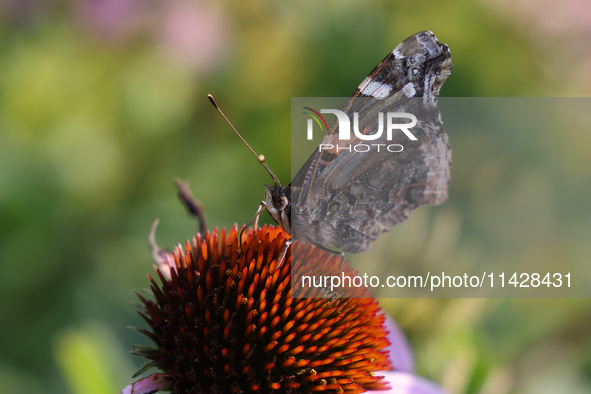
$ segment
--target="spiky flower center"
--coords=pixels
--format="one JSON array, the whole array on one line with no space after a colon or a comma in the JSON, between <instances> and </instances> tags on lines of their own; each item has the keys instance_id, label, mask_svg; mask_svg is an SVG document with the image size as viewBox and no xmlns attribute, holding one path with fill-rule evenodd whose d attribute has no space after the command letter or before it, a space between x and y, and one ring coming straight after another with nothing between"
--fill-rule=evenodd
<instances>
[{"instance_id":1,"label":"spiky flower center","mask_svg":"<svg viewBox=\"0 0 591 394\"><path fill-rule=\"evenodd\" d=\"M179 244L173 253L176 269L172 269L170 280L159 271L161 287L150 277L155 301L140 296L146 310L141 314L152 328L143 332L155 342L156 347L136 351L172 378L174 393L309 393L319 391L334 393L358 393L387 387L374 372L391 368L385 348L389 345L383 325L384 318L376 301L364 292L361 298L338 299L330 298L292 298L290 278L291 257L280 263L277 259L286 240L286 236L281 229L270 226L247 232L243 238L243 256L239 254L237 228L233 227L227 237L224 230L199 235L187 242L184 249ZM298 254L315 260L308 263L311 267L339 264L340 257L323 252Z\"/></svg>"}]
</instances>

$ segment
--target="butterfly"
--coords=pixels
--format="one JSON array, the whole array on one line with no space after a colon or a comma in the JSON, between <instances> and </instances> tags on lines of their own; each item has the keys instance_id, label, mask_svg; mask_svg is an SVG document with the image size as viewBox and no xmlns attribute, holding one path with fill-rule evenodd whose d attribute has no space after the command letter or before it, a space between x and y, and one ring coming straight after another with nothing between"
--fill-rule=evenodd
<instances>
[{"instance_id":1,"label":"butterfly","mask_svg":"<svg viewBox=\"0 0 591 394\"><path fill-rule=\"evenodd\" d=\"M288 186L282 186L275 177L275 186L265 185L265 200L261 204L275 221L294 239L313 244L322 249L334 252L360 253L367 250L371 242L393 226L408 219L415 208L421 205L437 205L447 202L447 189L450 181L451 149L436 106L440 88L452 71L451 55L448 46L440 43L431 31L423 31L404 40L362 81L342 109L348 116L358 111L366 121L358 126L364 135L373 135L378 125L375 121L378 112L391 111L421 112L421 118L412 130L417 140L408 142L402 134L397 134L391 142L404 144L405 148L401 153L381 154L377 151L362 153L351 150L315 150ZM321 143L333 146L338 142L336 118ZM350 142L352 146L365 142L358 138ZM371 142L387 142L380 140Z\"/></svg>"},{"instance_id":2,"label":"butterfly","mask_svg":"<svg viewBox=\"0 0 591 394\"><path fill-rule=\"evenodd\" d=\"M447 45L440 43L431 31L422 31L408 38L393 49L360 84L341 110L349 116L357 113L360 119L358 128L365 137L375 135L379 126L380 112L410 112L420 115L413 132L414 141L406 142L404 135L399 133L390 138L387 133L372 143L391 143L406 147L399 152L387 155L375 151L362 153L349 149L336 149L315 150L288 186L283 186L266 164L263 156L258 156L231 124L220 109L212 96L208 96L212 103L273 178L274 186L265 185L265 196L252 220L256 223L261 212L265 210L291 236L280 254L279 261L283 261L290 243L295 239L333 253L360 253L367 250L371 242L393 226L408 219L415 208L421 205L437 205L447 202L447 190L450 181L451 149L436 105L440 89L452 70L451 54ZM335 118L321 144L334 146L338 141L338 124ZM365 141L358 137L347 143L354 148Z\"/></svg>"}]
</instances>

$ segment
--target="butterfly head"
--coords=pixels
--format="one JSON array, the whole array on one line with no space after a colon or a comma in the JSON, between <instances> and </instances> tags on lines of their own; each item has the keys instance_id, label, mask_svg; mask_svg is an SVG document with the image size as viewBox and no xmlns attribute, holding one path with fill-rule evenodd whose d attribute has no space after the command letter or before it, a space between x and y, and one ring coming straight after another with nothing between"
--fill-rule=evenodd
<instances>
[{"instance_id":1,"label":"butterfly head","mask_svg":"<svg viewBox=\"0 0 591 394\"><path fill-rule=\"evenodd\" d=\"M265 194L266 210L270 215L287 233L291 235L291 191L289 186L285 187L278 185L269 186L265 184Z\"/></svg>"}]
</instances>

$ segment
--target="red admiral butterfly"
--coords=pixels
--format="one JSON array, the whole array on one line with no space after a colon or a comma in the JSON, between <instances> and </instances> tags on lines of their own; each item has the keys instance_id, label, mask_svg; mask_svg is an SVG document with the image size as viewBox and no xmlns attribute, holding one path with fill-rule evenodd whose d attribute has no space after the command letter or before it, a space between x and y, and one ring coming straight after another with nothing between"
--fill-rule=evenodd
<instances>
[{"instance_id":1,"label":"red admiral butterfly","mask_svg":"<svg viewBox=\"0 0 591 394\"><path fill-rule=\"evenodd\" d=\"M265 209L278 224L294 239L313 244L322 249L334 252L361 253L369 248L369 243L396 224L408 219L418 205L438 205L447 201L447 190L450 179L451 151L436 104L440 88L452 70L451 56L447 45L439 43L433 32L425 31L411 36L398 45L369 75L358 87L341 110L348 115L358 112L362 120L358 128L366 135L377 134L377 113L388 111L421 113L420 120L412 129L417 141L403 141L408 147L395 154L358 153L352 150L316 149L288 186L282 186L264 162L264 157L258 156L260 161L272 176L275 185L265 187L265 200L261 203L254 219ZM338 140L338 127L335 119L323 140L323 144L336 144ZM387 142L401 142L405 137L400 133ZM349 142L352 146L364 142L357 138ZM211 102L219 109L210 95Z\"/></svg>"}]
</instances>

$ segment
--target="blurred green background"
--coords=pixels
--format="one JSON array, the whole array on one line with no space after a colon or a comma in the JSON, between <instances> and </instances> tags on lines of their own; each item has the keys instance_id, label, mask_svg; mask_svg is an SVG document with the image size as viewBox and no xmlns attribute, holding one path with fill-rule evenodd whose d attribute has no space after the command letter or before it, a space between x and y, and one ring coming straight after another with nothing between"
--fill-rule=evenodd
<instances>
[{"instance_id":1,"label":"blurred green background","mask_svg":"<svg viewBox=\"0 0 591 394\"><path fill-rule=\"evenodd\" d=\"M88 0L0 0L0 357L0 391L10 393L116 393L132 381L131 376L142 362L127 353L134 343L146 344L148 340L125 327L144 325L128 302L137 300L133 290L149 287L146 274L153 272L146 239L151 222L159 217L158 243L169 247L190 237L197 228L177 200L172 181L176 176L191 182L193 193L205 206L210 228L248 222L264 194L262 185L271 180L211 106L205 95L211 92L238 129L286 184L290 176L290 97L348 96L373 67L400 41L421 30L431 29L451 49L454 71L442 89L441 96L589 96L591 91L591 3L574 0L397 1L359 0L318 1ZM591 310L589 300L523 299L384 299L383 305L405 329L416 352L419 373L440 383L452 393L591 393ZM582 204L591 193L590 125L584 125L583 132L570 132L568 139L545 139L527 158L487 147L501 145L500 136L449 135L455 153L449 204L442 209L418 211L402 230L407 236L395 252L399 258L437 251L449 259L479 260L507 229L507 223L490 209L493 203L509 204L515 213L535 202L543 214L543 225L556 231L539 233L524 246L514 244L498 252L501 258L591 260L587 236L591 233L590 211ZM565 185L577 185L573 204L560 205L539 191L560 190ZM546 180L544 170L560 166L558 175Z\"/></svg>"}]
</instances>

